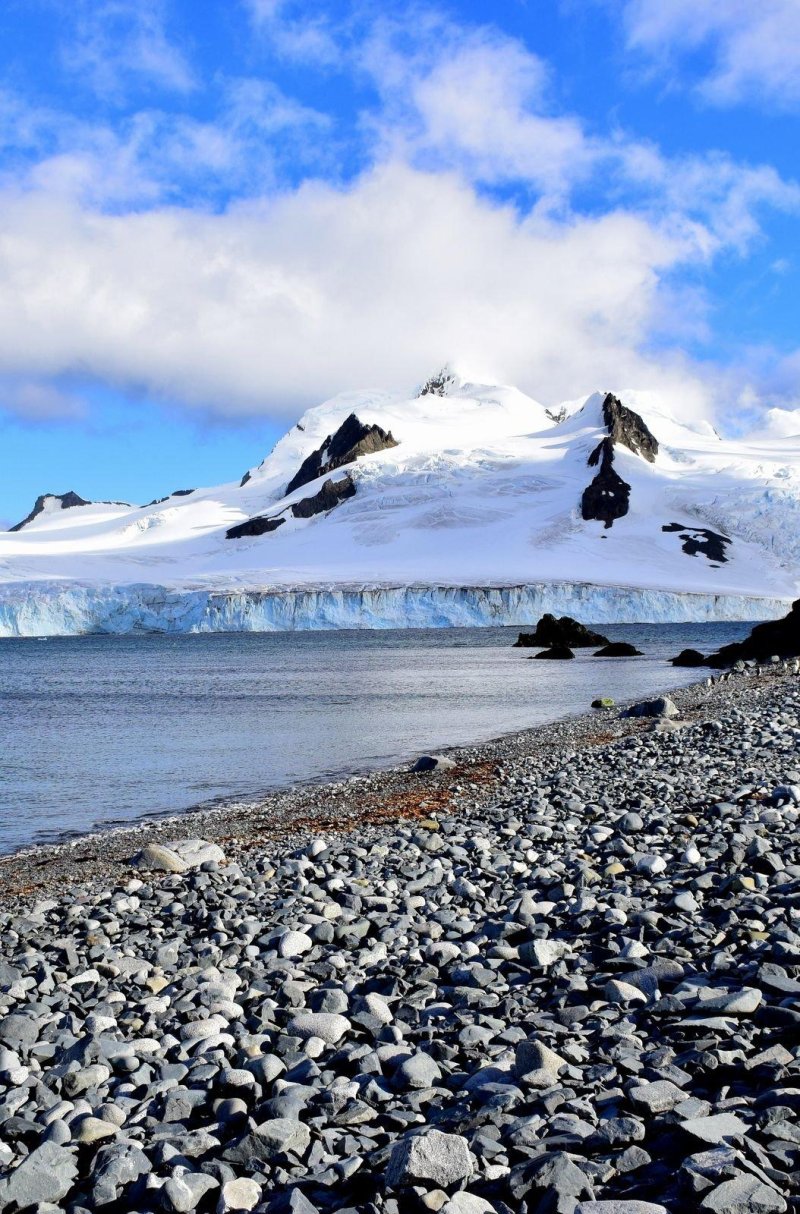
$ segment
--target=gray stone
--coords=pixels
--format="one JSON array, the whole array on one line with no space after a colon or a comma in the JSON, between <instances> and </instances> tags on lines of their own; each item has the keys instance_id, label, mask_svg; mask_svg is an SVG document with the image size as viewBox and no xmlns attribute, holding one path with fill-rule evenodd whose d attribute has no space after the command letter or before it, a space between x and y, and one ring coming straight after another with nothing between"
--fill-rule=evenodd
<instances>
[{"instance_id":1,"label":"gray stone","mask_svg":"<svg viewBox=\"0 0 800 1214\"><path fill-rule=\"evenodd\" d=\"M459 1135L449 1134L436 1130L428 1130L422 1133L408 1136L399 1140L393 1148L386 1174L387 1185L393 1188L413 1184L418 1181L430 1182L439 1187L446 1188L468 1178L473 1173L473 1159L466 1140Z\"/></svg>"},{"instance_id":2,"label":"gray stone","mask_svg":"<svg viewBox=\"0 0 800 1214\"><path fill-rule=\"evenodd\" d=\"M683 1130L702 1141L715 1145L723 1143L727 1140L741 1140L748 1132L748 1126L732 1113L721 1113L710 1116L687 1119L679 1123Z\"/></svg>"},{"instance_id":3,"label":"gray stone","mask_svg":"<svg viewBox=\"0 0 800 1214\"><path fill-rule=\"evenodd\" d=\"M646 1110L654 1115L667 1112L685 1100L685 1093L672 1082L665 1080L660 1080L637 1087L632 1088L629 1093L629 1097L632 1103L638 1108Z\"/></svg>"},{"instance_id":4,"label":"gray stone","mask_svg":"<svg viewBox=\"0 0 800 1214\"><path fill-rule=\"evenodd\" d=\"M289 1022L288 1031L291 1035L303 1038L318 1037L329 1045L333 1045L340 1041L348 1032L351 1026L349 1020L340 1014L319 1012L304 1012L293 1017Z\"/></svg>"},{"instance_id":5,"label":"gray stone","mask_svg":"<svg viewBox=\"0 0 800 1214\"><path fill-rule=\"evenodd\" d=\"M63 1146L45 1142L34 1150L10 1173L0 1189L0 1208L13 1205L23 1209L43 1203L58 1204L69 1192L78 1173L77 1162L74 1155Z\"/></svg>"},{"instance_id":6,"label":"gray stone","mask_svg":"<svg viewBox=\"0 0 800 1214\"><path fill-rule=\"evenodd\" d=\"M739 1174L733 1178L725 1181L704 1196L700 1204L700 1210L712 1211L716 1214L769 1214L788 1210L788 1204L781 1194L751 1175Z\"/></svg>"}]
</instances>

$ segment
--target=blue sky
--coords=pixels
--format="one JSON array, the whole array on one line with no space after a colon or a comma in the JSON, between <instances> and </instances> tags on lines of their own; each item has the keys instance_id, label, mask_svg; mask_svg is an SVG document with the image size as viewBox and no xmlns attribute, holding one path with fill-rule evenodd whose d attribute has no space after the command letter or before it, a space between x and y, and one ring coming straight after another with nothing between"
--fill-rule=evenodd
<instances>
[{"instance_id":1,"label":"blue sky","mask_svg":"<svg viewBox=\"0 0 800 1214\"><path fill-rule=\"evenodd\" d=\"M445 360L472 375L512 382L549 404L603 387L654 387L669 394L679 411L704 411L723 427L796 428L790 411L800 408L800 191L797 155L800 100L800 6L793 0L698 5L695 0L473 0L383 5L308 0L6 0L0 12L0 520L15 521L43 490L144 502L174 489L239 477L305 407L346 388L412 386Z\"/></svg>"}]
</instances>

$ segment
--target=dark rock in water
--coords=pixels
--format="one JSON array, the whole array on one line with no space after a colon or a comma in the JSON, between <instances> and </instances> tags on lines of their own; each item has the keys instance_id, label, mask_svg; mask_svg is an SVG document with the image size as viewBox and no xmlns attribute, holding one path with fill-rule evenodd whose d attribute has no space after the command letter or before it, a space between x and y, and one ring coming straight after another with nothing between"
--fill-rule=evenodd
<instances>
[{"instance_id":1,"label":"dark rock in water","mask_svg":"<svg viewBox=\"0 0 800 1214\"><path fill-rule=\"evenodd\" d=\"M658 442L649 430L641 416L621 403L618 398L609 393L605 398L603 405L603 416L612 444L620 443L636 454L641 456L649 462L654 462L659 448Z\"/></svg>"},{"instance_id":2,"label":"dark rock in water","mask_svg":"<svg viewBox=\"0 0 800 1214\"><path fill-rule=\"evenodd\" d=\"M331 479L325 481L319 491L313 496L302 499L290 507L295 518L308 518L320 513L327 512L343 501L354 496L356 492L356 486L351 476L347 474L340 479L335 481Z\"/></svg>"},{"instance_id":3,"label":"dark rock in water","mask_svg":"<svg viewBox=\"0 0 800 1214\"><path fill-rule=\"evenodd\" d=\"M778 620L765 622L754 627L749 637L742 641L722 647L718 652L709 656L706 664L715 667L723 667L732 665L738 661L756 660L763 661L775 655L783 658L800 656L800 598L792 604L790 612L784 617Z\"/></svg>"},{"instance_id":4,"label":"dark rock in water","mask_svg":"<svg viewBox=\"0 0 800 1214\"><path fill-rule=\"evenodd\" d=\"M357 459L361 456L398 446L391 433L376 425L367 425L361 422L355 414L350 414L335 433L326 437L323 443L306 458L286 489L287 495L302 486L315 480L322 475Z\"/></svg>"},{"instance_id":5,"label":"dark rock in water","mask_svg":"<svg viewBox=\"0 0 800 1214\"><path fill-rule=\"evenodd\" d=\"M591 454L588 461L590 466L600 465L600 470L583 492L581 504L582 519L603 521L607 530L615 520L624 516L628 513L631 486L613 470L614 448L611 438L604 438Z\"/></svg>"},{"instance_id":6,"label":"dark rock in water","mask_svg":"<svg viewBox=\"0 0 800 1214\"><path fill-rule=\"evenodd\" d=\"M673 523L661 526L663 532L679 532L683 551L692 556L699 554L706 556L710 562L723 563L727 562L726 547L732 543L730 538L706 528L696 528L678 523Z\"/></svg>"},{"instance_id":7,"label":"dark rock in water","mask_svg":"<svg viewBox=\"0 0 800 1214\"><path fill-rule=\"evenodd\" d=\"M39 514L43 513L47 502L52 501L60 502L60 509L67 509L95 504L82 498L72 490L62 494L44 494L37 497L34 507L22 521L8 529L12 532L19 531L36 518ZM127 505L127 503L102 503L106 504L112 504Z\"/></svg>"},{"instance_id":8,"label":"dark rock in water","mask_svg":"<svg viewBox=\"0 0 800 1214\"><path fill-rule=\"evenodd\" d=\"M675 658L671 659L671 665L679 667L698 667L706 665L706 660L702 653L694 649L689 648L681 651Z\"/></svg>"},{"instance_id":9,"label":"dark rock in water","mask_svg":"<svg viewBox=\"0 0 800 1214\"><path fill-rule=\"evenodd\" d=\"M549 647L555 645L567 646L578 648L609 644L608 638L591 630L571 617L565 616L558 618L548 612L542 616L532 633L520 633L514 647Z\"/></svg>"},{"instance_id":10,"label":"dark rock in water","mask_svg":"<svg viewBox=\"0 0 800 1214\"><path fill-rule=\"evenodd\" d=\"M530 656L529 660L537 659L554 660L564 660L573 659L575 655L570 648L565 645L553 645L553 646L536 654Z\"/></svg>"},{"instance_id":11,"label":"dark rock in water","mask_svg":"<svg viewBox=\"0 0 800 1214\"><path fill-rule=\"evenodd\" d=\"M633 645L623 642L610 642L594 654L595 657L625 657L642 656L642 652L637 649Z\"/></svg>"},{"instance_id":12,"label":"dark rock in water","mask_svg":"<svg viewBox=\"0 0 800 1214\"><path fill-rule=\"evenodd\" d=\"M286 521L283 517L270 518L262 516L257 516L230 528L226 532L226 538L231 539L258 536L274 531Z\"/></svg>"}]
</instances>

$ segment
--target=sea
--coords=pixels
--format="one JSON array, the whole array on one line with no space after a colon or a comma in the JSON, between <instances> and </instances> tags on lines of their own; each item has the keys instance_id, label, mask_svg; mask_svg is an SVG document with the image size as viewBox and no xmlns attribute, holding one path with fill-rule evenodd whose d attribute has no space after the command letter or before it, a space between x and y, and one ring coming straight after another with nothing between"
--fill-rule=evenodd
<instances>
[{"instance_id":1,"label":"sea","mask_svg":"<svg viewBox=\"0 0 800 1214\"><path fill-rule=\"evenodd\" d=\"M667 660L687 646L707 652L749 634L750 623L603 625L610 640L628 640L644 652L641 658L599 659L580 649L572 662L528 661L530 651L512 647L519 629L505 628L63 637L0 640L0 854L203 805L253 799L271 790L390 766L445 747L472 744L588 710L593 698L607 695L619 701L652 695L693 682L705 672L672 667Z\"/></svg>"}]
</instances>

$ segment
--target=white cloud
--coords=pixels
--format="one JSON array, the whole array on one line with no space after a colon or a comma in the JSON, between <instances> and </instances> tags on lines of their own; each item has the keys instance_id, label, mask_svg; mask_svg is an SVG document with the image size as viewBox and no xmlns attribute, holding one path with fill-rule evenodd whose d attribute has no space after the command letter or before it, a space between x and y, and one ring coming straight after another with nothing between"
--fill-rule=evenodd
<instances>
[{"instance_id":1,"label":"white cloud","mask_svg":"<svg viewBox=\"0 0 800 1214\"><path fill-rule=\"evenodd\" d=\"M398 26L386 21L378 23L365 47L363 61L382 97L383 109L375 122L383 143L393 154L404 153L437 168L458 168L472 178L491 183L523 179L537 189L556 194L586 175L599 156L577 119L548 114L547 101L549 72L543 61L518 42L485 28L466 33L431 15L417 32L415 52L397 49Z\"/></svg>"},{"instance_id":2,"label":"white cloud","mask_svg":"<svg viewBox=\"0 0 800 1214\"><path fill-rule=\"evenodd\" d=\"M286 416L336 390L363 384L410 385L445 360L465 360L549 400L576 396L589 385L631 382L647 385L671 375L637 352L650 336L662 277L696 249L624 210L593 219L550 220L490 204L454 175L428 174L394 163L368 173L346 190L315 181L269 202L206 215L175 208L111 217L45 196L3 197L0 209L0 372L44 376L79 373L231 413L270 412Z\"/></svg>"},{"instance_id":3,"label":"white cloud","mask_svg":"<svg viewBox=\"0 0 800 1214\"><path fill-rule=\"evenodd\" d=\"M329 68L342 65L344 52L340 39L342 22L336 23L325 13L312 14L306 0L259 0L244 0L244 5L252 20L258 34L266 38L277 53L287 59Z\"/></svg>"},{"instance_id":4,"label":"white cloud","mask_svg":"<svg viewBox=\"0 0 800 1214\"><path fill-rule=\"evenodd\" d=\"M194 73L183 51L167 34L163 0L76 0L72 16L75 23L73 38L64 46L64 59L67 66L102 97L114 100L122 99L129 83L150 84L184 94L196 86Z\"/></svg>"},{"instance_id":5,"label":"white cloud","mask_svg":"<svg viewBox=\"0 0 800 1214\"><path fill-rule=\"evenodd\" d=\"M185 113L143 109L116 121L81 121L56 110L28 105L12 93L0 91L0 145L10 166L0 177L5 184L75 198L93 206L151 205L177 198L190 189L209 197L274 189L281 158L290 158L295 167L317 161L317 146L331 126L328 117L291 99L270 81L237 77L222 83L214 117L201 121Z\"/></svg>"},{"instance_id":6,"label":"white cloud","mask_svg":"<svg viewBox=\"0 0 800 1214\"><path fill-rule=\"evenodd\" d=\"M625 0L624 16L629 46L669 63L672 54L702 52L710 56L710 63L698 86L706 98L715 104L728 105L751 96L790 107L800 102L800 5L797 0L724 0L723 4L693 0Z\"/></svg>"}]
</instances>

